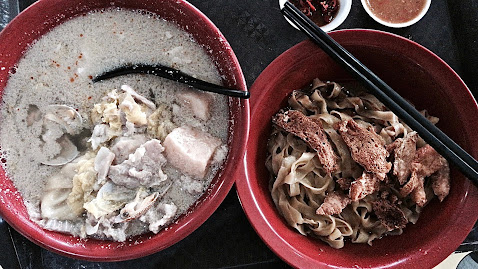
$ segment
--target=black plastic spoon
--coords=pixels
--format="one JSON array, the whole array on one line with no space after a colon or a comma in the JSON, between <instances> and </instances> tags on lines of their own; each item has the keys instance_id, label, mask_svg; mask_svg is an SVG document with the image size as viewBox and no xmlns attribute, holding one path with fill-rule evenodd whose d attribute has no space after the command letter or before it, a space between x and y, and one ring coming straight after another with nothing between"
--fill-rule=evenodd
<instances>
[{"instance_id":1,"label":"black plastic spoon","mask_svg":"<svg viewBox=\"0 0 478 269\"><path fill-rule=\"evenodd\" d=\"M154 65L140 64L136 64L132 65L126 65L108 71L93 78L92 81L95 82L123 75L137 73L150 74L186 84L197 89L210 92L221 94L233 97L237 97L246 99L250 97L249 91L243 91L229 88L210 83L193 77L182 72L182 71L169 67L158 64Z\"/></svg>"}]
</instances>

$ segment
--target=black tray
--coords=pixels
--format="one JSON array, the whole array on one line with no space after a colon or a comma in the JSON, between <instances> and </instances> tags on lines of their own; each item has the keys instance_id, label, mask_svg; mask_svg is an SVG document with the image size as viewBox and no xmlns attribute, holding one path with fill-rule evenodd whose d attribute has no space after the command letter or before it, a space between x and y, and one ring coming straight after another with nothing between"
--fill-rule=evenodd
<instances>
[{"instance_id":1,"label":"black tray","mask_svg":"<svg viewBox=\"0 0 478 269\"><path fill-rule=\"evenodd\" d=\"M216 212L198 229L185 239L165 250L147 257L130 261L111 263L88 262L67 258L38 247L10 228L10 230L18 257L22 268L202 268L289 268L261 240L250 225L242 210L234 187ZM394 33L408 38L428 48L444 60L462 77L474 94L478 93L478 22L478 0L433 0L430 9L424 18L413 26L400 29L387 28L378 24L367 15L359 1L353 0L353 5L349 17L338 29L361 28L376 29ZM241 65L249 87L268 64L285 50L305 39L304 35L289 25L282 16L279 10L278 0L191 0L189 1L208 16L222 32L233 48ZM0 230L0 237L7 242L0 245L5 255L0 255L0 264L7 268L15 268L16 260L14 255L5 254L11 244L9 230ZM476 226L457 251L478 251L478 231ZM24 9L34 1L20 0L20 10Z\"/></svg>"}]
</instances>

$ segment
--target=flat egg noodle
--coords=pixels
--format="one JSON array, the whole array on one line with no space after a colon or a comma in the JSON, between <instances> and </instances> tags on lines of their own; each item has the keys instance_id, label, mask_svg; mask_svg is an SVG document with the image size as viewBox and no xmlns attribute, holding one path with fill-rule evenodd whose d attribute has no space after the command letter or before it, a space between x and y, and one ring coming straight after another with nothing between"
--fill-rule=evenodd
<instances>
[{"instance_id":1,"label":"flat egg noodle","mask_svg":"<svg viewBox=\"0 0 478 269\"><path fill-rule=\"evenodd\" d=\"M315 120L319 119L331 142L333 147L339 158L339 169L331 174L327 174L318 160L317 153L300 139L293 135L285 132L274 126L268 145L268 156L266 165L271 173L271 193L274 203L289 225L293 227L302 234L315 236L326 242L334 248L340 248L344 246L344 240L348 238L354 243L368 243L387 234L401 234L403 229L397 229L390 232L372 214L372 202L377 199L376 194L369 195L359 201L355 201L348 205L339 215L316 215L316 210L323 202L327 193L334 191L341 191L335 180L342 178L352 178L356 179L362 175L364 169L352 159L349 149L338 132L334 129L334 125L344 120L353 119L363 128L373 128L378 135L382 138L386 145L412 131L408 126L403 123L390 111L372 95L360 92L355 95L351 94L338 84L333 82L324 83L316 78L308 91L294 91L289 100L289 107L301 112L308 117ZM409 222L415 223L419 214L416 206L408 201L404 201L400 206Z\"/></svg>"}]
</instances>

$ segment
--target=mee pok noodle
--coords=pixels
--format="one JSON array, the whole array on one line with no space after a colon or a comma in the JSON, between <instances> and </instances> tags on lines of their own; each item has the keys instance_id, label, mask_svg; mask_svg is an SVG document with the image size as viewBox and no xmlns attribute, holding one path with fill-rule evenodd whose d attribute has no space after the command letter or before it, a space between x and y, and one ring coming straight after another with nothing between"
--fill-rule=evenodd
<instances>
[{"instance_id":1,"label":"mee pok noodle","mask_svg":"<svg viewBox=\"0 0 478 269\"><path fill-rule=\"evenodd\" d=\"M308 89L294 91L288 101L288 107L281 110L273 118L273 128L268 144L268 154L266 165L271 174L271 195L277 208L288 224L302 234L317 237L335 248L342 248L346 240L356 243L367 243L386 235L400 235L408 223L416 223L422 209L436 195L441 202L447 195L450 188L450 182L448 162L372 95L358 89L348 90L335 82L325 82L315 79ZM428 115L424 110L423 114L433 123L437 123L438 119Z\"/></svg>"}]
</instances>

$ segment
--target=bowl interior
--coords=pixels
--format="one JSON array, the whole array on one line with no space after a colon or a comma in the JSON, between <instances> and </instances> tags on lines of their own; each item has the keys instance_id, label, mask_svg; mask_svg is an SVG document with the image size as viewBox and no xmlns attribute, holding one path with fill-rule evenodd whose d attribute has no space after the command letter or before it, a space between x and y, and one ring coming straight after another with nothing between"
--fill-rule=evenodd
<instances>
[{"instance_id":1,"label":"bowl interior","mask_svg":"<svg viewBox=\"0 0 478 269\"><path fill-rule=\"evenodd\" d=\"M83 259L107 261L115 261L141 257L161 250L181 240L197 228L210 216L223 200L234 183L234 179L230 176L236 169L235 160L242 158L248 133L249 119L249 101L229 98L230 113L229 139L228 143L230 151L222 170L216 175L207 191L189 211L168 227L156 235L150 234L135 237L124 243L90 240L81 240L72 236L44 230L30 221L20 195L2 169L0 169L0 212L10 225L35 243L61 254ZM225 85L246 91L245 81L238 62L230 46L223 36L207 17L187 2L174 0L157 1L97 0L74 1L66 0L42 0L32 5L13 20L0 34L0 45L2 68L0 68L0 95L7 83L9 73L15 71L15 65L30 44L57 25L73 17L81 15L93 10L116 7L145 10L152 12L169 21L173 21L192 35L199 44L203 45L216 64Z\"/></svg>"},{"instance_id":2,"label":"bowl interior","mask_svg":"<svg viewBox=\"0 0 478 269\"><path fill-rule=\"evenodd\" d=\"M251 95L261 94L252 101L252 111L251 128L245 160L245 174L236 181L239 196L250 221L263 240L283 259L295 267L305 267L320 266L337 268L364 267L384 267L425 268L437 264L453 251L464 239L477 219L478 210L472 207L474 202L478 202L476 187L455 169L451 169L452 187L449 196L441 204L436 198L426 207L416 225L408 224L403 235L387 237L373 241L373 245L346 243L343 249L334 249L318 240L303 236L287 225L276 209L268 190L269 173L265 167L266 151L266 143L271 131L271 117L281 108L287 105L287 99L293 89L299 89L309 84L315 78L339 82L352 80L349 75L311 41L305 41L290 49L273 61L259 77L251 88ZM419 109L427 109L431 115L441 118L437 126L474 156L478 156L477 134L473 130L478 114L477 106L471 94L461 80L443 61L426 49L410 41L391 34L367 30L344 30L330 33L332 37L342 45L399 93L414 104Z\"/></svg>"}]
</instances>

